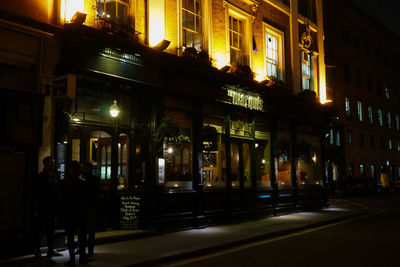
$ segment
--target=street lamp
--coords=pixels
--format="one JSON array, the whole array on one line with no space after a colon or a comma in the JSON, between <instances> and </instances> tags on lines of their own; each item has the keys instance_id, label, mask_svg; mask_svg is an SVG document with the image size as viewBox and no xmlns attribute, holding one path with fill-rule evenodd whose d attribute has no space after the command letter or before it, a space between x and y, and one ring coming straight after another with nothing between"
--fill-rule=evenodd
<instances>
[{"instance_id":1,"label":"street lamp","mask_svg":"<svg viewBox=\"0 0 400 267\"><path fill-rule=\"evenodd\" d=\"M109 112L112 117L115 118L118 116L120 111L118 106L117 104L117 100L114 100L112 105L110 107Z\"/></svg>"}]
</instances>

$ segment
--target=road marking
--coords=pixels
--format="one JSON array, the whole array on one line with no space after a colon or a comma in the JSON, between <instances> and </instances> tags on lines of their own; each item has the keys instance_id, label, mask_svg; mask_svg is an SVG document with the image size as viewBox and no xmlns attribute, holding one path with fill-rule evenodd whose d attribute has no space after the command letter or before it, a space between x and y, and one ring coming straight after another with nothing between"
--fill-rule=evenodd
<instances>
[{"instance_id":1,"label":"road marking","mask_svg":"<svg viewBox=\"0 0 400 267\"><path fill-rule=\"evenodd\" d=\"M193 258L180 260L175 262L168 263L162 265L168 267L181 266L203 260L224 255L238 251L270 243L277 241L294 237L321 230L324 229L347 223L364 218L380 214L386 211L379 211L373 213L362 215L357 217L334 223L325 225L310 229L302 230L298 232L282 236L269 239L248 244L242 245L210 254L202 256L198 256Z\"/></svg>"}]
</instances>

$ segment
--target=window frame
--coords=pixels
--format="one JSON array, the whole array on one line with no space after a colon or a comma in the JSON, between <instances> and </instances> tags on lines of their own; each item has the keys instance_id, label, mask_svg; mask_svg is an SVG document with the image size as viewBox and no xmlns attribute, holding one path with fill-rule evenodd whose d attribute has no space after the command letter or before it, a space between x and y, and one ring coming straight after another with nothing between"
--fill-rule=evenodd
<instances>
[{"instance_id":1,"label":"window frame","mask_svg":"<svg viewBox=\"0 0 400 267\"><path fill-rule=\"evenodd\" d=\"M234 17L243 21L244 23L243 30L244 28L243 41L243 56L247 59L244 65L252 66L252 54L250 50L251 45L252 27L251 19L251 15L244 11L227 2L223 2L225 3L225 18L226 40L226 44L227 58L230 65L232 65L231 58L230 34L229 19L230 17Z\"/></svg>"},{"instance_id":2,"label":"window frame","mask_svg":"<svg viewBox=\"0 0 400 267\"><path fill-rule=\"evenodd\" d=\"M277 79L284 81L285 75L284 70L285 72L284 45L284 32L275 28L270 25L266 24L268 23L263 23L263 49L264 69L264 73L265 77L271 76L272 75L268 75L268 62L267 55L268 57L267 40L267 34L269 34L277 38L277 50L278 64L275 65L277 69L276 71L277 73Z\"/></svg>"},{"instance_id":3,"label":"window frame","mask_svg":"<svg viewBox=\"0 0 400 267\"><path fill-rule=\"evenodd\" d=\"M128 2L126 2L123 0L113 0L111 1L115 2L115 14L116 18L118 15L118 10L119 10L118 6L121 5L125 6L127 9L127 24L121 23L117 18L112 20L119 24L126 25L130 25L131 23L131 14L133 14L132 10L131 9L133 5L131 4L131 0L125 0ZM99 5L102 5L103 7L103 12L107 12L106 5L107 0L100 0ZM97 9L97 6L96 9L96 15L99 16ZM104 14L100 14L100 17L104 16L102 15ZM100 2L103 1L103 4Z\"/></svg>"}]
</instances>

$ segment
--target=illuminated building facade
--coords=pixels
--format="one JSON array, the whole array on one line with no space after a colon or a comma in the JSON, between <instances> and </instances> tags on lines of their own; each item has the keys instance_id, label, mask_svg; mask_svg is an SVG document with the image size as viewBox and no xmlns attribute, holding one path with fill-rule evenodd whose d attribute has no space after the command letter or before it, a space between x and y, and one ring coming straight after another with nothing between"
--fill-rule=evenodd
<instances>
[{"instance_id":1,"label":"illuminated building facade","mask_svg":"<svg viewBox=\"0 0 400 267\"><path fill-rule=\"evenodd\" d=\"M338 116L334 119L329 141L330 145L327 153L331 155L332 179L340 187L342 178L349 176L360 179L359 183L374 184L381 182L381 174L386 174L391 182L400 178L400 121L399 88L400 82L398 74L399 68L398 62L400 55L398 51L399 43L399 37L396 36L348 1L328 1L325 5L325 34L327 77L327 86L328 96L333 100L338 111Z\"/></svg>"},{"instance_id":2,"label":"illuminated building facade","mask_svg":"<svg viewBox=\"0 0 400 267\"><path fill-rule=\"evenodd\" d=\"M171 229L205 226L211 224L253 218L290 211L303 206L303 187L313 186L322 190L327 187L324 159L325 155L324 145L330 121L330 105L326 95L322 6L322 0L244 0L174 0L170 1L156 0L145 1L117 0L49 1L42 14L20 13L13 16L21 25L27 16L40 20L50 33L43 49L46 59L37 93L42 96L44 107L40 123L43 139L41 146L36 148L36 160L40 161L45 155L55 154L62 179L71 160L91 161L102 182L102 196L99 215L99 230L124 228ZM31 179L38 168L31 168L27 180ZM321 193L315 201L327 201ZM20 207L29 210L29 204Z\"/></svg>"}]
</instances>

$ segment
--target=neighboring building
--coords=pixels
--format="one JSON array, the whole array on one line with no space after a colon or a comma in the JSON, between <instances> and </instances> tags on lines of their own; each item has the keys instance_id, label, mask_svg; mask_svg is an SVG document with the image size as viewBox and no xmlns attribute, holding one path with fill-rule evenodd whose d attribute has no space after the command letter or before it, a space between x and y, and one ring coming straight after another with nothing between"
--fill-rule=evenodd
<instances>
[{"instance_id":1,"label":"neighboring building","mask_svg":"<svg viewBox=\"0 0 400 267\"><path fill-rule=\"evenodd\" d=\"M43 140L41 148L35 147L37 161L50 153L57 157L57 167L63 179L70 160L91 161L102 182L102 196L99 212L99 230L139 228L173 229L204 226L210 224L252 218L290 211L302 205L303 187L308 184L327 186L325 167L325 142L330 123L331 109L326 98L322 8L322 0L261 1L185 0L172 1L152 0L66 1L50 1L44 10L53 10L44 22L38 14L17 14L20 23L31 23L24 17L30 17L51 25L50 38L42 53L48 56L40 72L46 74L37 90L46 103L42 119L38 119L37 130L43 129ZM39 168L31 167L22 192L28 192L32 177ZM19 208L29 214L29 203Z\"/></svg>"},{"instance_id":2,"label":"neighboring building","mask_svg":"<svg viewBox=\"0 0 400 267\"><path fill-rule=\"evenodd\" d=\"M337 1L326 1L324 9L327 86L328 98L333 100L338 111L338 117L334 119L330 142L331 161L335 170L336 176L333 180L349 176L358 178L371 177L378 181L381 173L386 173L392 181L400 178L400 117L399 93L400 79L398 74L400 54L398 50L400 43L400 38L389 31L347 0ZM343 155L344 161L339 158Z\"/></svg>"}]
</instances>

